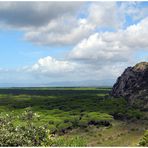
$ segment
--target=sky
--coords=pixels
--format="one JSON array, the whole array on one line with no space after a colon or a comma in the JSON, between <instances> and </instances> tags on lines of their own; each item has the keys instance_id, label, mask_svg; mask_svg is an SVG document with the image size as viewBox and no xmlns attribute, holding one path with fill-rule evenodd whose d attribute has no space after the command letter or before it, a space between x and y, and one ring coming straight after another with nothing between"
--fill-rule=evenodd
<instances>
[{"instance_id":1,"label":"sky","mask_svg":"<svg viewBox=\"0 0 148 148\"><path fill-rule=\"evenodd\" d=\"M115 82L117 78L121 75L126 67L133 66L137 63L144 61L148 61L148 10L148 2L137 1L125 2L120 1L108 2L96 2L90 1L76 2L54 2L50 1L42 2L41 1L35 2L23 1L13 2L15 1L8 2L0 1L0 87L9 86L13 87L14 86L112 86Z\"/></svg>"}]
</instances>

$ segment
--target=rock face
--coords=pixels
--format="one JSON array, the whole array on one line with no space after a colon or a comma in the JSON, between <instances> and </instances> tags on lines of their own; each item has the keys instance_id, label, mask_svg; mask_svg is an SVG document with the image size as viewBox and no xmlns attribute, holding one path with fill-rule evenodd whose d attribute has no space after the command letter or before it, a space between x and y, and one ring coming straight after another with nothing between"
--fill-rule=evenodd
<instances>
[{"instance_id":1,"label":"rock face","mask_svg":"<svg viewBox=\"0 0 148 148\"><path fill-rule=\"evenodd\" d=\"M118 78L116 83L114 85L111 94L116 97L125 97L131 105L133 105L137 107L142 108L145 110L148 110L148 62L142 62L137 64L133 67L129 67L126 69L125 70L122 75Z\"/></svg>"}]
</instances>

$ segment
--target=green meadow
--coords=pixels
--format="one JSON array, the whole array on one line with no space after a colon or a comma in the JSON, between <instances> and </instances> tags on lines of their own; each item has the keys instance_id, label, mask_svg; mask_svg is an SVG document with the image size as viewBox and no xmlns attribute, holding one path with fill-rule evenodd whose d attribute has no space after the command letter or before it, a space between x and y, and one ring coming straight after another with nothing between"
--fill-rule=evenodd
<instances>
[{"instance_id":1,"label":"green meadow","mask_svg":"<svg viewBox=\"0 0 148 148\"><path fill-rule=\"evenodd\" d=\"M0 125L1 123L0 132L0 146L141 146L147 146L148 140L146 133L148 125L148 115L147 111L142 111L137 108L129 106L127 101L123 98L113 98L109 93L112 88L87 88L89 87L81 88L82 87L76 88L57 88L50 88L10 88L0 89Z\"/></svg>"}]
</instances>

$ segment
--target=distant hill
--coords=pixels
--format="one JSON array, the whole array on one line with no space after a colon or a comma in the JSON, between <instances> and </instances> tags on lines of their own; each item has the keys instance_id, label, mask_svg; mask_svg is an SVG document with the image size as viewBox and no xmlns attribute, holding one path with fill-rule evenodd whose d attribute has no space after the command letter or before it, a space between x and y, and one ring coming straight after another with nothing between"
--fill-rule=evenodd
<instances>
[{"instance_id":1,"label":"distant hill","mask_svg":"<svg viewBox=\"0 0 148 148\"><path fill-rule=\"evenodd\" d=\"M113 79L110 79L106 80L92 80L76 81L60 81L56 82L42 83L0 83L0 87L112 87L114 82L114 80Z\"/></svg>"},{"instance_id":2,"label":"distant hill","mask_svg":"<svg viewBox=\"0 0 148 148\"><path fill-rule=\"evenodd\" d=\"M129 67L126 69L125 70L122 75L118 78L116 83L114 85L111 94L116 97L126 97L130 104L143 109L146 110L148 110L148 62L142 62L137 64L133 67Z\"/></svg>"}]
</instances>

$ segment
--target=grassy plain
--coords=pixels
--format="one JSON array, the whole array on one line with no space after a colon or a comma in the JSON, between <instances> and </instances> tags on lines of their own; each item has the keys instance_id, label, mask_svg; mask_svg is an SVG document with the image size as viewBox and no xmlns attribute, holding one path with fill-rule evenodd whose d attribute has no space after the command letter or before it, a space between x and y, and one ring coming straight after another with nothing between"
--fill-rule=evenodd
<instances>
[{"instance_id":1,"label":"grassy plain","mask_svg":"<svg viewBox=\"0 0 148 148\"><path fill-rule=\"evenodd\" d=\"M81 88L57 88L50 88L10 88L0 89L0 117L11 116L13 125L17 127L18 126L26 126L29 124L26 122L30 121L37 127L44 125L49 129L51 134L59 140L51 146L137 146L144 133L148 126L147 112L143 112L138 109L130 107L127 102L124 98L114 98L109 95L110 88L87 88L89 87Z\"/></svg>"}]
</instances>

